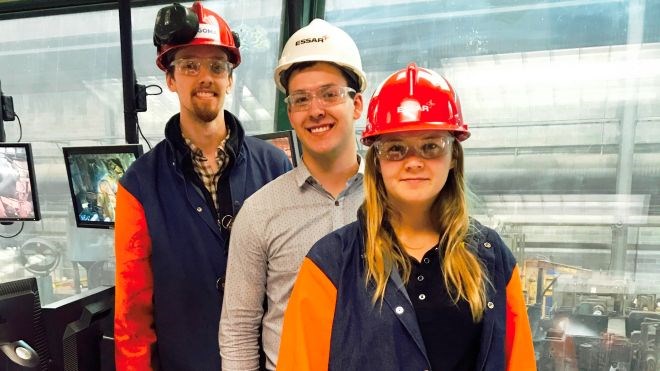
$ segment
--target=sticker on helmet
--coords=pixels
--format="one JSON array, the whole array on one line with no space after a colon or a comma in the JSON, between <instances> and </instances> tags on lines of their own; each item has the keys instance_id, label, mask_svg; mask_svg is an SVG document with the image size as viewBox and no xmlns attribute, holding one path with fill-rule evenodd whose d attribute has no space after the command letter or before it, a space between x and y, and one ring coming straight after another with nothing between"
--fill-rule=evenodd
<instances>
[{"instance_id":1,"label":"sticker on helmet","mask_svg":"<svg viewBox=\"0 0 660 371\"><path fill-rule=\"evenodd\" d=\"M195 37L196 39L198 38L207 39L211 39L219 43L220 41L219 27L216 20L212 16L208 16L204 19L205 23L200 23L198 32Z\"/></svg>"},{"instance_id":2,"label":"sticker on helmet","mask_svg":"<svg viewBox=\"0 0 660 371\"><path fill-rule=\"evenodd\" d=\"M304 38L296 41L295 44L297 46L304 44L311 43L322 43L326 40L327 36L320 36L322 37Z\"/></svg>"},{"instance_id":3,"label":"sticker on helmet","mask_svg":"<svg viewBox=\"0 0 660 371\"><path fill-rule=\"evenodd\" d=\"M428 112L430 108L426 105L422 105L416 100L410 99L406 99L397 107L397 111L400 115L400 122L408 122L419 121L421 112L424 111Z\"/></svg>"}]
</instances>

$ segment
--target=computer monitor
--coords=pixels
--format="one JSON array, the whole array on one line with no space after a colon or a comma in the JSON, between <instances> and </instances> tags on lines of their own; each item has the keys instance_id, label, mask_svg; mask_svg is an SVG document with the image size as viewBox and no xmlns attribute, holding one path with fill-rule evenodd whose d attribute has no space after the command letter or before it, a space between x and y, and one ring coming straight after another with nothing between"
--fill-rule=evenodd
<instances>
[{"instance_id":1,"label":"computer monitor","mask_svg":"<svg viewBox=\"0 0 660 371\"><path fill-rule=\"evenodd\" d=\"M45 331L43 323L37 283L36 278L29 278L10 282L0 283L0 371L24 370L28 368L46 370L49 358Z\"/></svg>"},{"instance_id":2,"label":"computer monitor","mask_svg":"<svg viewBox=\"0 0 660 371\"><path fill-rule=\"evenodd\" d=\"M143 153L141 145L136 144L130 145L97 146L87 147L64 147L63 151L76 223L77 227L102 228L114 228L115 215L116 195L119 179L129 166L133 162Z\"/></svg>"},{"instance_id":3,"label":"computer monitor","mask_svg":"<svg viewBox=\"0 0 660 371\"><path fill-rule=\"evenodd\" d=\"M289 130L285 131L264 134L254 135L254 137L267 141L284 151L286 153L294 167L299 163L301 154L300 148L296 134L293 130Z\"/></svg>"},{"instance_id":4,"label":"computer monitor","mask_svg":"<svg viewBox=\"0 0 660 371\"><path fill-rule=\"evenodd\" d=\"M42 311L51 360L49 366L51 370L81 371L86 370L114 370L114 342L113 338L114 320L114 286L101 286L50 304L43 306Z\"/></svg>"},{"instance_id":5,"label":"computer monitor","mask_svg":"<svg viewBox=\"0 0 660 371\"><path fill-rule=\"evenodd\" d=\"M25 221L39 220L40 216L33 159L30 143L0 143L0 222Z\"/></svg>"}]
</instances>

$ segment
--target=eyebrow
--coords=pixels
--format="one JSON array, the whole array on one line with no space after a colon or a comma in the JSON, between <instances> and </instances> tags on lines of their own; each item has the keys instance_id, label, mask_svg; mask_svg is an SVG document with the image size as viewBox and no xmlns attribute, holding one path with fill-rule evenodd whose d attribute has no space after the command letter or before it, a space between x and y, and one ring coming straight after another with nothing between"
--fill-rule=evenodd
<instances>
[{"instance_id":1,"label":"eyebrow","mask_svg":"<svg viewBox=\"0 0 660 371\"><path fill-rule=\"evenodd\" d=\"M414 136L414 138L421 139L430 139L442 137L446 136L439 133L430 133L422 136ZM406 135L395 135L397 136L393 136L386 140L395 141L402 141L410 137Z\"/></svg>"},{"instance_id":2,"label":"eyebrow","mask_svg":"<svg viewBox=\"0 0 660 371\"><path fill-rule=\"evenodd\" d=\"M316 91L320 89L336 86L341 87L341 86L335 83L328 83L330 84L325 84L318 87L312 90L299 89L291 91L291 94L296 93L307 93L312 91Z\"/></svg>"},{"instance_id":3,"label":"eyebrow","mask_svg":"<svg viewBox=\"0 0 660 371\"><path fill-rule=\"evenodd\" d=\"M223 61L228 61L227 57L226 56L210 57L199 57L192 55L185 55L185 54L175 59L203 59L201 60L207 59Z\"/></svg>"}]
</instances>

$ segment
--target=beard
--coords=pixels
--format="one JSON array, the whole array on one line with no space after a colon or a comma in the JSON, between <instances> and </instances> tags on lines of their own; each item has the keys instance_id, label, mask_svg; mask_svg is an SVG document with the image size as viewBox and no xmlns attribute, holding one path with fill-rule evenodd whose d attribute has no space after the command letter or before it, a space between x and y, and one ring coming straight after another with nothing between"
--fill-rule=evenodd
<instances>
[{"instance_id":1,"label":"beard","mask_svg":"<svg viewBox=\"0 0 660 371\"><path fill-rule=\"evenodd\" d=\"M210 122L214 120L218 115L220 111L219 106L203 105L197 104L193 104L193 110L195 114L201 121L206 122Z\"/></svg>"}]
</instances>

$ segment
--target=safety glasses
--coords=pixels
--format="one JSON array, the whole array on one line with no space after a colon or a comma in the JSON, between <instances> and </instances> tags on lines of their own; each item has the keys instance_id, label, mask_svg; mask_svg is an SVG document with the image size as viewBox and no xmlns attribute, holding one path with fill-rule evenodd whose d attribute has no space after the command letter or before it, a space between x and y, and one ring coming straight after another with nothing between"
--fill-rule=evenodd
<instances>
[{"instance_id":1,"label":"safety glasses","mask_svg":"<svg viewBox=\"0 0 660 371\"><path fill-rule=\"evenodd\" d=\"M342 87L334 85L327 86L323 86L312 92L306 91L297 91L292 93L283 100L287 103L291 111L305 111L309 109L313 99L317 98L317 101L321 107L327 107L336 105L345 102L346 94L356 94L355 90L349 87Z\"/></svg>"},{"instance_id":2,"label":"safety glasses","mask_svg":"<svg viewBox=\"0 0 660 371\"><path fill-rule=\"evenodd\" d=\"M181 73L188 76L197 76L200 72L203 63L209 72L214 75L220 77L228 75L232 70L232 64L229 62L224 60L209 58L181 58L173 61L170 65L175 67Z\"/></svg>"},{"instance_id":3,"label":"safety glasses","mask_svg":"<svg viewBox=\"0 0 660 371\"><path fill-rule=\"evenodd\" d=\"M414 153L425 159L435 159L445 155L449 152L452 142L456 139L452 136L439 136L420 139L414 143L410 143L400 139L377 141L374 144L378 158L391 161L399 161L404 159L409 153Z\"/></svg>"}]
</instances>

